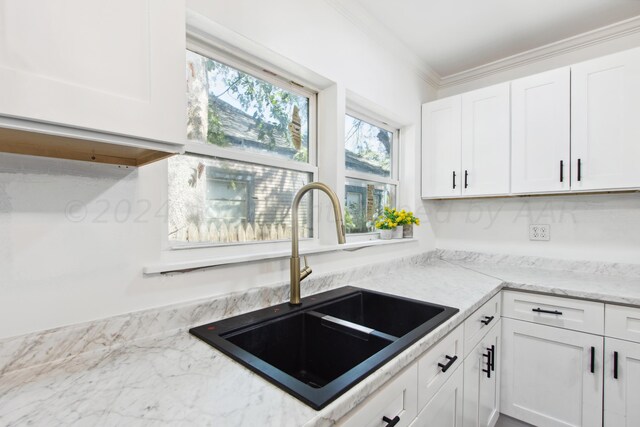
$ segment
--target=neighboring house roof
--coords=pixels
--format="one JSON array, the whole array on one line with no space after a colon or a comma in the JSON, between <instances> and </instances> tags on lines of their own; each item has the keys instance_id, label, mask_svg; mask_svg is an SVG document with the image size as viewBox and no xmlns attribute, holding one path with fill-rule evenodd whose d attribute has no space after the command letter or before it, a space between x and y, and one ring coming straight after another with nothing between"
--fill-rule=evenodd
<instances>
[{"instance_id":1,"label":"neighboring house roof","mask_svg":"<svg viewBox=\"0 0 640 427\"><path fill-rule=\"evenodd\" d=\"M264 141L259 141L258 121L250 115L224 101L212 96L211 101L217 108L222 130L226 136L232 140L235 145L240 145L259 150L264 150L275 151L287 157L293 157L297 151L289 140L287 136L268 123L264 125L273 131L275 145L268 148L269 142L268 135ZM345 150L345 157L347 168L375 175L382 176L387 175L388 172L378 166L365 161L351 151Z\"/></svg>"}]
</instances>

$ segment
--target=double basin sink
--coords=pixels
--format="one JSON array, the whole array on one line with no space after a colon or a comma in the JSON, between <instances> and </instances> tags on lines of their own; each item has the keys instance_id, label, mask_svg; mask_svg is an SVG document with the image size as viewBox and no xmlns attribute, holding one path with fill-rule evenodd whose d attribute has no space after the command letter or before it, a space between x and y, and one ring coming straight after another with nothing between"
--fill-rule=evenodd
<instances>
[{"instance_id":1,"label":"double basin sink","mask_svg":"<svg viewBox=\"0 0 640 427\"><path fill-rule=\"evenodd\" d=\"M352 287L344 287L304 298L300 306L292 306L286 303L193 328L189 332L201 339L318 411L456 313L458 309Z\"/></svg>"}]
</instances>

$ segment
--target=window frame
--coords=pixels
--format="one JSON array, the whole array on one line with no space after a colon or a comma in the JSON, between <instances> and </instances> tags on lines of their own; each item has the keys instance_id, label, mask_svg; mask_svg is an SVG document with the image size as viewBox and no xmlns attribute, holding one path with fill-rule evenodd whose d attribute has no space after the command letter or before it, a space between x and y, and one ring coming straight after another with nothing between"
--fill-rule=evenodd
<instances>
[{"instance_id":1,"label":"window frame","mask_svg":"<svg viewBox=\"0 0 640 427\"><path fill-rule=\"evenodd\" d=\"M227 52L196 37L192 37L188 33L185 54L187 50L211 59L291 92L309 98L308 117L308 157L306 162L285 159L249 151L236 150L202 142L197 142L187 139L185 126L185 135L184 154L189 154L211 158L253 164L311 174L311 181L317 181L319 177L317 135L317 108L318 92L295 82L293 78L277 74L268 70L269 66L256 59L251 61L238 58ZM164 241L166 249L173 250L243 246L274 244L291 241L289 239L251 241L249 242L179 242L170 240L166 232ZM313 197L312 214L313 237L300 239L300 241L320 241L318 197Z\"/></svg>"},{"instance_id":2,"label":"window frame","mask_svg":"<svg viewBox=\"0 0 640 427\"><path fill-rule=\"evenodd\" d=\"M351 179L395 186L394 196L396 205L398 205L398 199L400 192L399 167L400 165L400 129L397 127L373 116L365 110L356 106L348 104L344 114L388 131L392 133L393 139L391 149L390 176L386 177L348 169L345 164L343 165L344 175L343 185L345 189L345 200L342 201L346 210L346 194L347 180ZM377 230L372 232L348 233L346 237L356 239L360 236L369 236L378 234ZM343 148L346 153L346 138L343 142ZM345 130L345 139L346 137L346 128Z\"/></svg>"}]
</instances>

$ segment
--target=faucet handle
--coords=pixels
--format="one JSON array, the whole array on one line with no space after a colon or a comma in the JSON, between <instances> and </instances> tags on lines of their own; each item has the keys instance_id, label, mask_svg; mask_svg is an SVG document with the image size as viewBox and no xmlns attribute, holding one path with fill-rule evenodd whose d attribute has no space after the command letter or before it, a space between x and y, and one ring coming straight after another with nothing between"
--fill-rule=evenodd
<instances>
[{"instance_id":1,"label":"faucet handle","mask_svg":"<svg viewBox=\"0 0 640 427\"><path fill-rule=\"evenodd\" d=\"M300 274L300 280L302 281L312 273L312 269L309 266L307 262L307 258L308 257L304 256L304 268L301 269Z\"/></svg>"}]
</instances>

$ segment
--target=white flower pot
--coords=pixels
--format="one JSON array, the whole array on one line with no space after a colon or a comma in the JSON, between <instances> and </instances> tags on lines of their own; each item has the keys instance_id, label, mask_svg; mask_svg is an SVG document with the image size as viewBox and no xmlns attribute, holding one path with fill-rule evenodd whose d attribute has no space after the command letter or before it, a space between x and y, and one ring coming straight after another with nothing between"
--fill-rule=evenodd
<instances>
[{"instance_id":1,"label":"white flower pot","mask_svg":"<svg viewBox=\"0 0 640 427\"><path fill-rule=\"evenodd\" d=\"M400 226L393 229L393 239L402 239L403 237L403 228L404 227Z\"/></svg>"},{"instance_id":2,"label":"white flower pot","mask_svg":"<svg viewBox=\"0 0 640 427\"><path fill-rule=\"evenodd\" d=\"M380 239L383 240L390 240L394 237L393 236L395 229L380 229Z\"/></svg>"}]
</instances>

